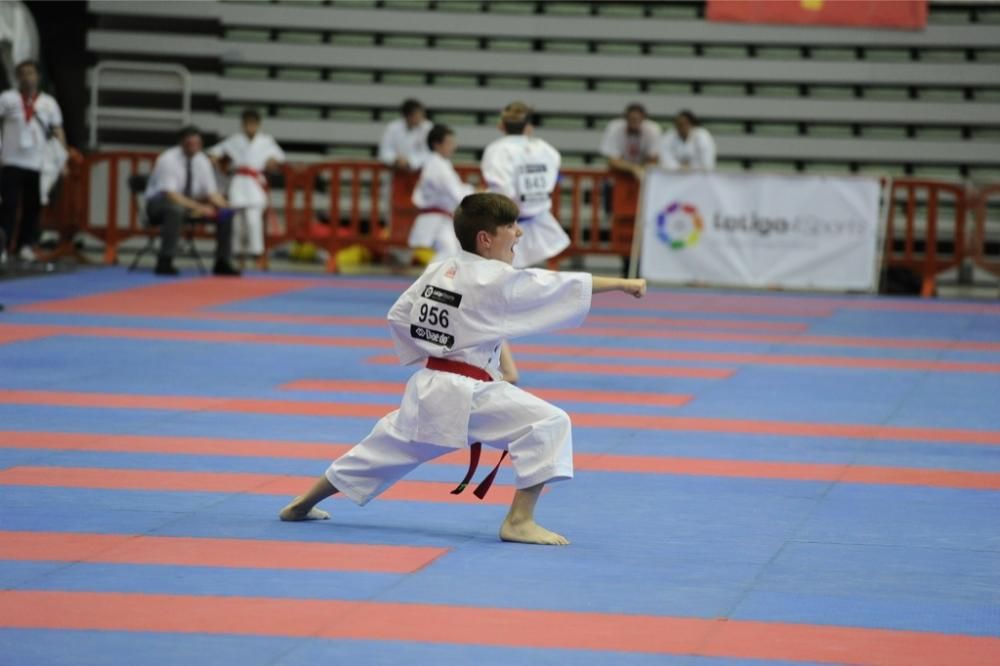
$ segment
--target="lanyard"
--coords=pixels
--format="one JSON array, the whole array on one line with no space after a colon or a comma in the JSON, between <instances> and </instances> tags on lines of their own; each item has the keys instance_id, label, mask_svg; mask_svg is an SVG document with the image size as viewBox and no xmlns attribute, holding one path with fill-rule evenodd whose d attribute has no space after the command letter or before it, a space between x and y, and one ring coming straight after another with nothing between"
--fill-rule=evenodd
<instances>
[{"instance_id":1,"label":"lanyard","mask_svg":"<svg viewBox=\"0 0 1000 666\"><path fill-rule=\"evenodd\" d=\"M22 93L21 96L22 104L24 112L25 124L30 124L35 112L35 104L39 94L37 93L30 97Z\"/></svg>"}]
</instances>

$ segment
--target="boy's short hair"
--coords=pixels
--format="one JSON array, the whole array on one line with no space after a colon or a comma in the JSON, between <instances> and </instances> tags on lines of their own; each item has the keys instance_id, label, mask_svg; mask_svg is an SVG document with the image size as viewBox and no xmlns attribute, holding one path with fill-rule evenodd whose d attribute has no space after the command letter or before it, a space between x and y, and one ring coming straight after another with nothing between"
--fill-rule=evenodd
<instances>
[{"instance_id":1,"label":"boy's short hair","mask_svg":"<svg viewBox=\"0 0 1000 666\"><path fill-rule=\"evenodd\" d=\"M497 227L515 223L519 216L519 208L512 200L502 194L487 193L474 193L463 198L454 214L454 223L455 233L463 250L476 254L476 237L480 231L485 231L491 235L496 235Z\"/></svg>"},{"instance_id":2,"label":"boy's short hair","mask_svg":"<svg viewBox=\"0 0 1000 666\"><path fill-rule=\"evenodd\" d=\"M644 117L648 116L647 112L645 108L642 104L635 102L628 104L625 110L625 114L626 116L634 112L641 113Z\"/></svg>"},{"instance_id":3,"label":"boy's short hair","mask_svg":"<svg viewBox=\"0 0 1000 666\"><path fill-rule=\"evenodd\" d=\"M427 144L430 149L433 150L445 140L447 136L454 134L454 131L448 126L440 124L435 124L427 135Z\"/></svg>"},{"instance_id":4,"label":"boy's short hair","mask_svg":"<svg viewBox=\"0 0 1000 666\"><path fill-rule=\"evenodd\" d=\"M424 110L423 104L418 100L410 98L403 101L400 110L402 117L408 117L418 111Z\"/></svg>"},{"instance_id":5,"label":"boy's short hair","mask_svg":"<svg viewBox=\"0 0 1000 666\"><path fill-rule=\"evenodd\" d=\"M186 139L192 136L201 134L199 128L193 125L188 125L183 127L178 131L177 138L178 142L182 142Z\"/></svg>"},{"instance_id":6,"label":"boy's short hair","mask_svg":"<svg viewBox=\"0 0 1000 666\"><path fill-rule=\"evenodd\" d=\"M259 124L261 120L260 113L255 109L251 108L247 108L242 111L241 116L241 122L253 121Z\"/></svg>"},{"instance_id":7,"label":"boy's short hair","mask_svg":"<svg viewBox=\"0 0 1000 666\"><path fill-rule=\"evenodd\" d=\"M519 135L524 133L525 128L530 121L533 110L526 103L519 101L514 101L506 106L501 115L501 121L507 134L515 135Z\"/></svg>"}]
</instances>

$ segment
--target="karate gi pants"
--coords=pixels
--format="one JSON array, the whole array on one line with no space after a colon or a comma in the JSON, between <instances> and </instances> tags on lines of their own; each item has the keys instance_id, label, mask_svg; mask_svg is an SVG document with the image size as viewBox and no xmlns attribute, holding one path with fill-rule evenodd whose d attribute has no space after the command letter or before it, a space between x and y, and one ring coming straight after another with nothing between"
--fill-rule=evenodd
<instances>
[{"instance_id":1,"label":"karate gi pants","mask_svg":"<svg viewBox=\"0 0 1000 666\"><path fill-rule=\"evenodd\" d=\"M233 241L233 253L237 255L249 254L255 256L264 255L264 237L263 214L265 209L261 207L249 206L238 211L234 218Z\"/></svg>"},{"instance_id":2,"label":"karate gi pants","mask_svg":"<svg viewBox=\"0 0 1000 666\"><path fill-rule=\"evenodd\" d=\"M571 479L573 474L571 424L566 412L506 382L482 382L476 388L468 424L468 440L501 450L508 449L515 476L515 484L518 489L530 488L539 484ZM330 483L351 500L362 506L385 491L419 465L459 449L410 439L396 427L398 409L379 421L369 435L347 453L332 463L325 474Z\"/></svg>"}]
</instances>

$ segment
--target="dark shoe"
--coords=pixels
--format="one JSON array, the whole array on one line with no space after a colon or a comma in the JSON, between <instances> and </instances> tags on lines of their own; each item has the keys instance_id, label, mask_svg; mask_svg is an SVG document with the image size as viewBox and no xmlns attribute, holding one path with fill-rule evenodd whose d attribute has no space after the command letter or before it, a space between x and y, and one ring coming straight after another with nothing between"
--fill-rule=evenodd
<instances>
[{"instance_id":1,"label":"dark shoe","mask_svg":"<svg viewBox=\"0 0 1000 666\"><path fill-rule=\"evenodd\" d=\"M169 258L159 258L154 272L156 275L165 276L179 276L179 271L174 266L172 260Z\"/></svg>"},{"instance_id":2,"label":"dark shoe","mask_svg":"<svg viewBox=\"0 0 1000 666\"><path fill-rule=\"evenodd\" d=\"M237 277L241 275L241 272L235 268L229 263L225 261L217 260L214 265L213 270L213 274L217 276L226 276Z\"/></svg>"}]
</instances>

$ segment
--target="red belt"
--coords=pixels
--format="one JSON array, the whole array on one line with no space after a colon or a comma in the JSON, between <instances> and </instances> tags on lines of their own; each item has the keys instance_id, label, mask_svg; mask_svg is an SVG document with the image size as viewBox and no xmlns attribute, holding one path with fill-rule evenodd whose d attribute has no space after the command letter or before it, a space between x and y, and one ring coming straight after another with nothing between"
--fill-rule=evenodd
<instances>
[{"instance_id":1,"label":"red belt","mask_svg":"<svg viewBox=\"0 0 1000 666\"><path fill-rule=\"evenodd\" d=\"M431 213L444 215L450 218L453 217L453 212L442 208L433 207L429 208L419 209L419 214L431 214Z\"/></svg>"},{"instance_id":2,"label":"red belt","mask_svg":"<svg viewBox=\"0 0 1000 666\"><path fill-rule=\"evenodd\" d=\"M464 362L436 357L428 357L426 365L428 369L456 374L481 381L493 381L493 377L483 369ZM470 445L470 462L468 470L462 482L450 494L461 494L471 481L477 469L481 455L482 445L479 441ZM494 468L480 483L473 492L480 500L484 499L490 488L508 451L504 450L498 462Z\"/></svg>"},{"instance_id":3,"label":"red belt","mask_svg":"<svg viewBox=\"0 0 1000 666\"><path fill-rule=\"evenodd\" d=\"M235 174L247 176L254 178L265 191L269 191L269 185L266 177L262 173L257 170L247 166L241 166L236 169Z\"/></svg>"}]
</instances>

